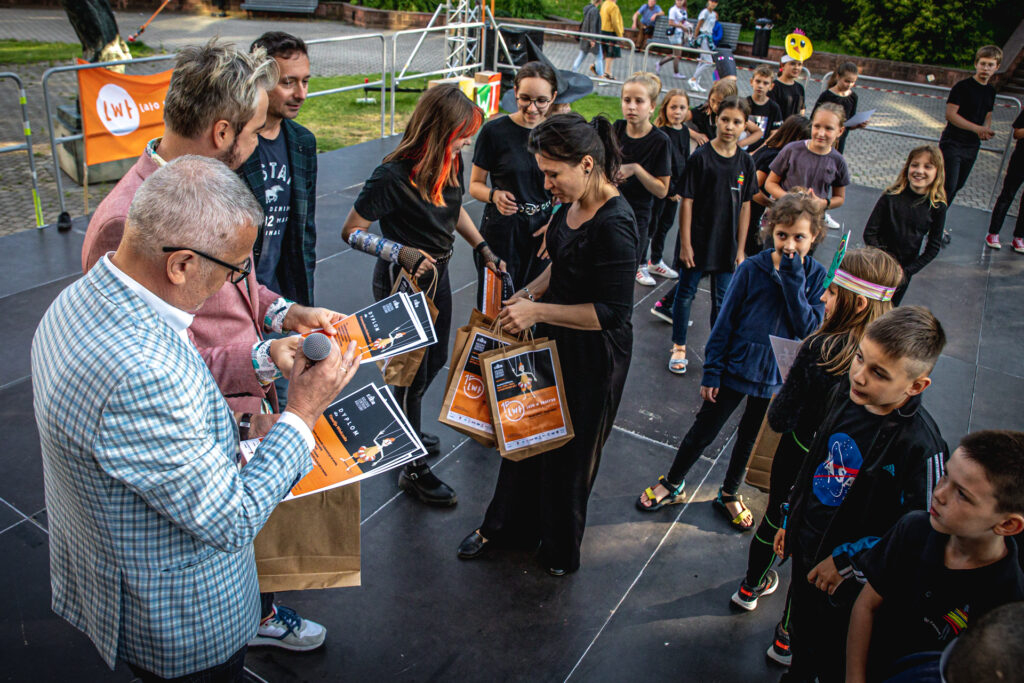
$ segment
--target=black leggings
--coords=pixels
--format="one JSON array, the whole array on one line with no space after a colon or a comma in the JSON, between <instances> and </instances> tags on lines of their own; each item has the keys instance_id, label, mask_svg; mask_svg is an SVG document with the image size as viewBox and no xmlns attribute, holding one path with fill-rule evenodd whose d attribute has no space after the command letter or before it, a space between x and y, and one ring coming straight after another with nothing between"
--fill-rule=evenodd
<instances>
[{"instance_id":1,"label":"black leggings","mask_svg":"<svg viewBox=\"0 0 1024 683\"><path fill-rule=\"evenodd\" d=\"M940 149L943 155L945 171L945 189L949 206L951 206L956 195L964 186L976 160L978 153L978 148L972 148L948 143L940 144Z\"/></svg>"},{"instance_id":2,"label":"black leggings","mask_svg":"<svg viewBox=\"0 0 1024 683\"><path fill-rule=\"evenodd\" d=\"M437 266L438 275L437 286L433 301L439 313L434 324L437 339L437 343L427 347L420 367L410 387L391 387L393 393L415 432L421 433L421 415L422 399L430 384L448 360L448 349L452 310L452 296L447 263ZM378 261L373 275L373 295L378 301L390 295L394 281L401 269L398 265ZM417 465L422 462L418 459L411 464ZM428 282L420 282L420 286L426 286ZM429 275L423 279L430 281Z\"/></svg>"},{"instance_id":3,"label":"black leggings","mask_svg":"<svg viewBox=\"0 0 1024 683\"><path fill-rule=\"evenodd\" d=\"M1000 193L993 209L989 230L989 234L999 234L1008 211L1019 188L1024 182L1024 147L1019 143L1011 157ZM1024 194L1018 208L1018 214L1013 234L1014 238L1024 238Z\"/></svg>"},{"instance_id":4,"label":"black leggings","mask_svg":"<svg viewBox=\"0 0 1024 683\"><path fill-rule=\"evenodd\" d=\"M679 203L671 201L667 198L662 199L655 199L652 211L650 237L650 262L656 264L663 260L666 237L673 225L679 209ZM678 248L676 254L671 256L667 263L672 264L678 256Z\"/></svg>"},{"instance_id":5,"label":"black leggings","mask_svg":"<svg viewBox=\"0 0 1024 683\"><path fill-rule=\"evenodd\" d=\"M781 506L787 499L798 474L806 452L797 441L794 432L788 432L782 436L772 464L769 489L769 496L765 514L750 543L745 581L748 586L755 587L759 585L778 559L773 550L774 537L782 522Z\"/></svg>"},{"instance_id":6,"label":"black leggings","mask_svg":"<svg viewBox=\"0 0 1024 683\"><path fill-rule=\"evenodd\" d=\"M700 457L704 449L711 444L731 415L745 398L746 404L739 426L722 489L725 494L733 494L737 492L752 449L769 403L770 399L750 396L726 387L721 387L715 402L704 401L695 418L694 423L682 441L667 477L670 484L677 485L682 482L689 470Z\"/></svg>"}]
</instances>

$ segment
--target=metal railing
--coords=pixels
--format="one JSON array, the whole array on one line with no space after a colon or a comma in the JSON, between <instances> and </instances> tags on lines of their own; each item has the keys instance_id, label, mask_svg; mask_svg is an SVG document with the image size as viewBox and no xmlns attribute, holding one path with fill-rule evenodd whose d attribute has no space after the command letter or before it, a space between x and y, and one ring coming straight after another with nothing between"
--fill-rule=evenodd
<instances>
[{"instance_id":1,"label":"metal railing","mask_svg":"<svg viewBox=\"0 0 1024 683\"><path fill-rule=\"evenodd\" d=\"M511 23L496 23L494 27L496 35L500 35L501 30L507 30L538 33L575 39L577 41L583 38L598 41L603 45L618 44L623 51L628 50L627 67L626 72L627 76L634 71L636 48L635 43L629 38L587 33ZM594 76L588 76L597 83L623 83L624 79L595 78ZM515 72L519 67L510 63L499 63L495 51L495 66L509 68Z\"/></svg>"},{"instance_id":2,"label":"metal railing","mask_svg":"<svg viewBox=\"0 0 1024 683\"><path fill-rule=\"evenodd\" d=\"M380 79L371 82L367 82L307 93L307 99L356 90L380 87L380 138L386 137L386 126L387 60L387 48L385 36L380 33L372 33L310 40L305 42L307 46L350 42L371 39L380 41Z\"/></svg>"},{"instance_id":3,"label":"metal railing","mask_svg":"<svg viewBox=\"0 0 1024 683\"><path fill-rule=\"evenodd\" d=\"M482 30L485 25L484 21L437 26L431 26L421 29L409 29L396 32L392 34L392 66L391 89L391 134L396 134L395 123L397 88L400 83L411 80L443 75L447 77L456 74L472 71L483 67L482 54L478 60L467 64L447 66L441 69L411 74L407 73L422 44L428 33L437 33L453 31L468 31L473 29ZM412 35L420 35L419 39L400 70L397 69L398 59L398 44L399 38ZM435 19L438 12L444 6L440 6L435 13Z\"/></svg>"},{"instance_id":4,"label":"metal railing","mask_svg":"<svg viewBox=\"0 0 1024 683\"><path fill-rule=\"evenodd\" d=\"M58 229L63 230L71 229L71 215L66 211L61 171L58 156L57 145L84 139L84 133L80 133L58 137L54 133L54 120L56 113L52 106L51 94L48 87L50 78L55 74L122 65L136 65L173 60L177 55L167 55L107 62L53 67L44 72L41 81L43 93L47 128L49 136L55 179L60 211L57 223Z\"/></svg>"},{"instance_id":5,"label":"metal railing","mask_svg":"<svg viewBox=\"0 0 1024 683\"><path fill-rule=\"evenodd\" d=\"M699 61L699 55L710 55L714 61L714 51L682 45L650 41L645 44L642 66L646 68L651 57L652 47L667 51L666 54L655 55L654 58L672 57L671 52L684 53L680 58L689 61ZM765 59L733 54L739 68L747 68L739 64L740 61L756 64L766 64L778 68L779 62ZM810 71L806 67L802 67L801 76L796 80L806 87L811 77ZM706 93L696 93L692 95L692 99L706 99ZM670 85L663 78L662 91L671 89ZM737 83L738 89L745 85L742 81ZM698 55L696 58L684 56L687 54Z\"/></svg>"},{"instance_id":6,"label":"metal railing","mask_svg":"<svg viewBox=\"0 0 1024 683\"><path fill-rule=\"evenodd\" d=\"M945 126L945 106L950 89L946 87L861 75L858 79L857 87L863 92L873 92L894 93L904 96L926 98L936 101L936 112L930 112L932 120L928 122L940 128ZM1014 147L1013 134L1007 134L1005 145L995 146L981 145L978 151L1002 155L999 168L987 205L992 205L999 191L1000 181L1004 174ZM938 143L940 136L868 124L863 130L882 134L934 143ZM997 108L1003 103L1001 107L1010 109L1010 115L1005 118L1012 122L1020 112L1022 105L1018 99L1007 95L997 95L995 99ZM828 71L822 78L823 89L833 73ZM865 98L862 94L858 102L862 108L871 109L863 106ZM919 123L919 127L926 127ZM882 85L890 87L878 87Z\"/></svg>"},{"instance_id":7,"label":"metal railing","mask_svg":"<svg viewBox=\"0 0 1024 683\"><path fill-rule=\"evenodd\" d=\"M36 223L36 227L40 229L44 226L38 186L38 178L33 151L31 131L28 115L26 92L21 78L13 72L0 72L0 80L9 79L14 81L19 93L19 102L22 113L22 129L24 137L24 142L0 147L0 154L21 151L27 152L32 183L32 196Z\"/></svg>"}]
</instances>

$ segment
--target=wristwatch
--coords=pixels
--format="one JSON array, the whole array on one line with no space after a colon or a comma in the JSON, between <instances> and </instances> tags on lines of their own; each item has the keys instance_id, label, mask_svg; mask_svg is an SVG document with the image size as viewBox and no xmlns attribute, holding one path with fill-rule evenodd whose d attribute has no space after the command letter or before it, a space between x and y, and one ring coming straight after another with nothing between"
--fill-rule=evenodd
<instances>
[{"instance_id":1,"label":"wristwatch","mask_svg":"<svg viewBox=\"0 0 1024 683\"><path fill-rule=\"evenodd\" d=\"M252 413L243 413L239 419L238 424L239 441L244 441L249 439L250 430L251 426L251 422L253 415Z\"/></svg>"}]
</instances>

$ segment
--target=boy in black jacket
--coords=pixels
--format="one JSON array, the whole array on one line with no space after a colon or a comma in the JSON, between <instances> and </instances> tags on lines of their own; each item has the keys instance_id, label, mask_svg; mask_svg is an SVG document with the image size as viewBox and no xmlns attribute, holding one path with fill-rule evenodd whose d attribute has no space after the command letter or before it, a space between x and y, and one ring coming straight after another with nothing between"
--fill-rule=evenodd
<instances>
[{"instance_id":1,"label":"boy in black jacket","mask_svg":"<svg viewBox=\"0 0 1024 683\"><path fill-rule=\"evenodd\" d=\"M929 375L944 346L946 337L938 320L924 307L906 307L893 310L874 321L867 329L852 364L848 378L832 392L829 409L815 437L790 496L788 521L775 537L776 553L793 557L792 607L789 621L793 660L784 681L843 681L845 670L845 643L851 608L860 586L856 581L843 581L853 575L852 556L876 543L906 512L928 508L934 486L942 474L947 448L934 421L921 404L921 394L931 383Z\"/></svg>"}]
</instances>

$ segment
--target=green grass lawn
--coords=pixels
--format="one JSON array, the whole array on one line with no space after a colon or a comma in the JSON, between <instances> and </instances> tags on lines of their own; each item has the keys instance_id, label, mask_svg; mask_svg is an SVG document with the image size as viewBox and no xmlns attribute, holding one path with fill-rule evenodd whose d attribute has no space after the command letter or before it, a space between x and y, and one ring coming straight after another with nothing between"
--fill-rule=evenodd
<instances>
[{"instance_id":1,"label":"green grass lawn","mask_svg":"<svg viewBox=\"0 0 1024 683\"><path fill-rule=\"evenodd\" d=\"M73 43L27 41L4 39L0 39L0 64L28 64L44 62L62 62L74 59L82 56L81 44ZM140 41L128 45L133 57L144 57L153 55L158 53Z\"/></svg>"},{"instance_id":2,"label":"green grass lawn","mask_svg":"<svg viewBox=\"0 0 1024 683\"><path fill-rule=\"evenodd\" d=\"M376 104L360 104L355 101L365 95L362 88L355 90L308 99L301 110L297 120L316 134L319 152L324 152L370 140L379 137L380 105L379 101L380 93L378 89L365 94L376 99ZM376 74L329 77L315 77L310 80L310 93L351 85L362 84L367 77L372 82L381 76ZM396 130L401 131L422 92L400 93L396 93ZM426 89L426 78L400 82L400 88ZM390 133L390 89L386 94L387 132ZM387 81L390 86L390 74Z\"/></svg>"},{"instance_id":3,"label":"green grass lawn","mask_svg":"<svg viewBox=\"0 0 1024 683\"><path fill-rule=\"evenodd\" d=\"M368 94L378 101L374 104L358 104L356 99L365 95L361 89L307 99L296 121L308 128L317 136L318 152L325 152L377 138L379 134L379 89ZM622 117L617 87L607 89L615 95L591 94L573 103L572 109L590 120L595 114L605 114L611 121ZM334 77L313 77L310 82L311 93L365 82L364 78L377 79L379 75L353 75ZM396 94L396 131L402 131L420 96L420 92ZM401 82L401 88L426 88L426 78ZM390 134L390 99L386 99L386 130Z\"/></svg>"}]
</instances>

